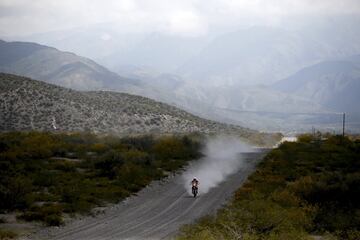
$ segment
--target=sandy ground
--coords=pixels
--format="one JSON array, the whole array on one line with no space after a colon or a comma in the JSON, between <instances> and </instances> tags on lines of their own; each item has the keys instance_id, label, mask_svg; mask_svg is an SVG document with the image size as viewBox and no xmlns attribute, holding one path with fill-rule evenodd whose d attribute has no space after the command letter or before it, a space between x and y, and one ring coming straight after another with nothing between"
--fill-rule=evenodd
<instances>
[{"instance_id":1,"label":"sandy ground","mask_svg":"<svg viewBox=\"0 0 360 240\"><path fill-rule=\"evenodd\" d=\"M105 212L95 217L87 217L75 220L64 226L59 228L45 228L36 233L22 239L45 239L68 240L78 240L82 239L93 240L124 239L170 239L174 237L182 225L194 222L197 219L208 214L212 214L231 198L234 191L245 181L247 177L255 168L257 162L265 155L265 151L255 153L249 153L245 154L245 163L241 169L234 174L229 176L223 183L212 189L207 193L194 198L187 192L183 185L181 174L170 177L165 180L154 182L134 196L129 198L124 201L105 210Z\"/></svg>"}]
</instances>

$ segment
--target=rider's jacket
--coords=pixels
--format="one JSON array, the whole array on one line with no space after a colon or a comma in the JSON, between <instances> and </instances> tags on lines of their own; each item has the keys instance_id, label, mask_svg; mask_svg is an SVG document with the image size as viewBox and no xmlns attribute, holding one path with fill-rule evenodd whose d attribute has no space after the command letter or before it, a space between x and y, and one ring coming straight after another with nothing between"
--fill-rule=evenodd
<instances>
[{"instance_id":1,"label":"rider's jacket","mask_svg":"<svg viewBox=\"0 0 360 240\"><path fill-rule=\"evenodd\" d=\"M198 187L199 182L197 182L199 181L195 179L191 181L192 186L194 187Z\"/></svg>"}]
</instances>

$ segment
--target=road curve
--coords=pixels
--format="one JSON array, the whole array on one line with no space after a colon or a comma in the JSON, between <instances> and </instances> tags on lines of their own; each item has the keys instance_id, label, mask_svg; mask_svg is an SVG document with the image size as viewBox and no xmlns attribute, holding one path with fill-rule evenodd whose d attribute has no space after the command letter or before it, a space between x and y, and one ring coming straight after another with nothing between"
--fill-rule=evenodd
<instances>
[{"instance_id":1,"label":"road curve","mask_svg":"<svg viewBox=\"0 0 360 240\"><path fill-rule=\"evenodd\" d=\"M82 219L74 221L63 227L57 228L44 229L28 238L29 239L77 240L83 239L92 240L131 239L169 239L174 236L182 225L190 223L202 216L213 213L227 201L231 197L233 193L246 179L249 174L253 172L257 163L265 155L266 151L261 151L256 153L244 153L242 158L244 162L241 167L236 173L229 176L221 185L211 189L207 194L200 195L196 198L191 197L184 188L182 183L181 174L170 177L164 181L160 181L154 182L134 196L122 202L107 209L104 214L99 215L95 217L86 217Z\"/></svg>"}]
</instances>

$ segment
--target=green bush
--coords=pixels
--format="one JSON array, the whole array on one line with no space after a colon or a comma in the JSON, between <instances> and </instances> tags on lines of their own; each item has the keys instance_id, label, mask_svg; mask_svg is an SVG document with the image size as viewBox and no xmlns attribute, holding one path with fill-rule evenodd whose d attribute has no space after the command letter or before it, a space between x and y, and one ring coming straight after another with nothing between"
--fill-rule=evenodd
<instances>
[{"instance_id":1,"label":"green bush","mask_svg":"<svg viewBox=\"0 0 360 240\"><path fill-rule=\"evenodd\" d=\"M124 162L122 154L116 151L109 151L100 159L95 162L95 168L99 170L101 176L105 176L111 178L109 179L114 179L116 175L116 169L120 167Z\"/></svg>"},{"instance_id":2,"label":"green bush","mask_svg":"<svg viewBox=\"0 0 360 240\"><path fill-rule=\"evenodd\" d=\"M54 168L55 170L59 170L65 172L75 172L76 170L76 164L72 162L66 161L56 161L56 163L54 163Z\"/></svg>"},{"instance_id":3,"label":"green bush","mask_svg":"<svg viewBox=\"0 0 360 240\"><path fill-rule=\"evenodd\" d=\"M20 219L22 219L26 221L40 221L44 220L44 216L41 212L27 211L17 217Z\"/></svg>"},{"instance_id":4,"label":"green bush","mask_svg":"<svg viewBox=\"0 0 360 240\"><path fill-rule=\"evenodd\" d=\"M21 209L27 207L26 201L28 193L31 193L33 187L31 180L24 176L17 176L6 178L2 175L0 186L0 210L12 210L17 208Z\"/></svg>"},{"instance_id":5,"label":"green bush","mask_svg":"<svg viewBox=\"0 0 360 240\"><path fill-rule=\"evenodd\" d=\"M303 134L298 136L298 140L297 141L301 143L309 143L315 140L315 137L311 134Z\"/></svg>"},{"instance_id":6,"label":"green bush","mask_svg":"<svg viewBox=\"0 0 360 240\"><path fill-rule=\"evenodd\" d=\"M0 240L5 240L18 238L16 237L19 235L14 232L7 230L1 229L0 227Z\"/></svg>"},{"instance_id":7,"label":"green bush","mask_svg":"<svg viewBox=\"0 0 360 240\"><path fill-rule=\"evenodd\" d=\"M50 215L49 215L45 217L44 222L49 226L59 226L63 224L63 220L61 216L54 214Z\"/></svg>"},{"instance_id":8,"label":"green bush","mask_svg":"<svg viewBox=\"0 0 360 240\"><path fill-rule=\"evenodd\" d=\"M53 173L49 171L42 171L38 173L40 174L35 174L33 178L33 184L37 186L44 187L48 187L54 185L56 180Z\"/></svg>"},{"instance_id":9,"label":"green bush","mask_svg":"<svg viewBox=\"0 0 360 240\"><path fill-rule=\"evenodd\" d=\"M61 215L63 210L62 206L53 204L46 204L42 206L34 206L17 217L26 221L43 221L48 225L52 224L55 226L61 225L62 221ZM58 224L56 224L56 221L58 221Z\"/></svg>"}]
</instances>

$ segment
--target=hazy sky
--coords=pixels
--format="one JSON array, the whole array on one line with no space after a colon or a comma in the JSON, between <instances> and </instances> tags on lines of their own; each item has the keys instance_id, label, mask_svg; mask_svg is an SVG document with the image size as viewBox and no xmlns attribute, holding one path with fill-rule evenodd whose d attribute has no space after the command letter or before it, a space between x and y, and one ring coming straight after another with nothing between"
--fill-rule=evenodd
<instances>
[{"instance_id":1,"label":"hazy sky","mask_svg":"<svg viewBox=\"0 0 360 240\"><path fill-rule=\"evenodd\" d=\"M211 27L228 27L246 25L280 25L290 18L302 17L304 19L317 16L351 14L360 14L360 0L216 0L105 0L0 0L0 35L19 35L50 31L109 22L119 30L128 31L158 31L176 35L195 36L206 34Z\"/></svg>"}]
</instances>

